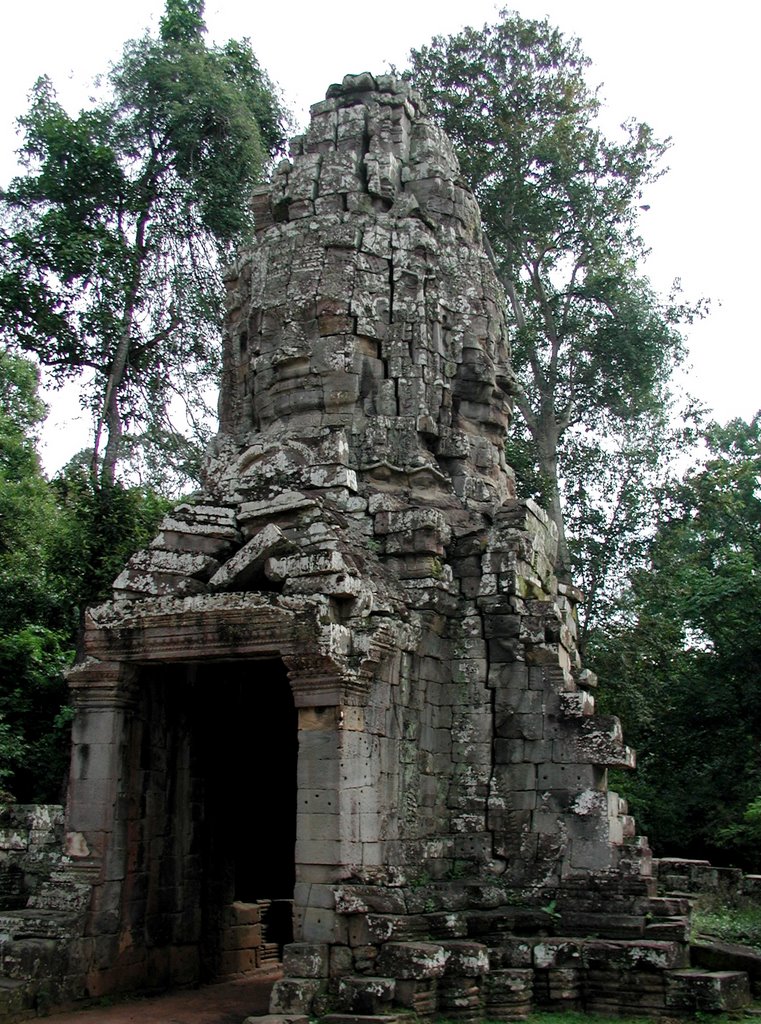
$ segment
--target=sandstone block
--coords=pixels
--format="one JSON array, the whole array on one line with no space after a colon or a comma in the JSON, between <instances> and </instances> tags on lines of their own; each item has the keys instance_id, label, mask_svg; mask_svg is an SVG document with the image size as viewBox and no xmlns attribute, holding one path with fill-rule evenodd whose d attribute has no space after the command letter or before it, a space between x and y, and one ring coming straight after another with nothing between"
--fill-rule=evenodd
<instances>
[{"instance_id":1,"label":"sandstone block","mask_svg":"<svg viewBox=\"0 0 761 1024\"><path fill-rule=\"evenodd\" d=\"M396 983L395 979L390 978L366 976L360 977L345 976L340 978L338 985L338 1000L350 1010L362 1014L364 1019L368 1014L372 1015L380 1013L389 1008L394 998Z\"/></svg>"},{"instance_id":2,"label":"sandstone block","mask_svg":"<svg viewBox=\"0 0 761 1024\"><path fill-rule=\"evenodd\" d=\"M249 950L261 945L262 939L262 926L258 924L240 924L226 927L222 934L222 949L227 950Z\"/></svg>"},{"instance_id":3,"label":"sandstone block","mask_svg":"<svg viewBox=\"0 0 761 1024\"><path fill-rule=\"evenodd\" d=\"M490 968L487 946L479 943L456 941L446 941L441 944L448 954L445 970L445 976L455 976L475 978L488 973Z\"/></svg>"},{"instance_id":4,"label":"sandstone block","mask_svg":"<svg viewBox=\"0 0 761 1024\"><path fill-rule=\"evenodd\" d=\"M294 977L303 978L323 978L328 977L329 945L322 943L305 943L292 943L285 946L283 952L283 968L285 973Z\"/></svg>"},{"instance_id":5,"label":"sandstone block","mask_svg":"<svg viewBox=\"0 0 761 1024\"><path fill-rule=\"evenodd\" d=\"M260 946L248 948L239 948L223 950L220 959L219 974L223 977L250 973L261 966Z\"/></svg>"},{"instance_id":6,"label":"sandstone block","mask_svg":"<svg viewBox=\"0 0 761 1024\"><path fill-rule=\"evenodd\" d=\"M283 978L275 982L270 1001L270 1014L281 1015L303 1014L310 1015L315 1000L327 992L327 982L321 979L303 978Z\"/></svg>"},{"instance_id":7,"label":"sandstone block","mask_svg":"<svg viewBox=\"0 0 761 1024\"><path fill-rule=\"evenodd\" d=\"M229 924L238 925L255 925L261 923L261 908L259 904L255 903L247 903L239 901L235 901L228 910L227 920Z\"/></svg>"},{"instance_id":8,"label":"sandstone block","mask_svg":"<svg viewBox=\"0 0 761 1024\"><path fill-rule=\"evenodd\" d=\"M257 1016L247 1017L242 1024L309 1024L309 1015L298 1012L290 1013L273 1013Z\"/></svg>"},{"instance_id":9,"label":"sandstone block","mask_svg":"<svg viewBox=\"0 0 761 1024\"><path fill-rule=\"evenodd\" d=\"M284 552L293 547L284 534L275 524L270 523L257 533L230 559L216 571L209 581L210 589L242 589L258 575L263 573L266 560Z\"/></svg>"},{"instance_id":10,"label":"sandstone block","mask_svg":"<svg viewBox=\"0 0 761 1024\"><path fill-rule=\"evenodd\" d=\"M667 974L666 1005L671 1010L693 1012L716 1012L737 1010L748 1005L750 1001L750 995L747 973L731 971L720 971L708 972L693 968L685 970L672 971Z\"/></svg>"},{"instance_id":11,"label":"sandstone block","mask_svg":"<svg viewBox=\"0 0 761 1024\"><path fill-rule=\"evenodd\" d=\"M333 550L309 554L286 556L282 558L268 558L265 564L265 572L270 579L277 581L283 581L295 577L331 575L336 574L347 574L354 575L356 571L355 567L347 562L341 552Z\"/></svg>"},{"instance_id":12,"label":"sandstone block","mask_svg":"<svg viewBox=\"0 0 761 1024\"><path fill-rule=\"evenodd\" d=\"M384 976L402 979L431 979L441 977L446 967L447 953L443 946L431 943L402 943L388 942L383 945L378 961L378 967Z\"/></svg>"}]
</instances>

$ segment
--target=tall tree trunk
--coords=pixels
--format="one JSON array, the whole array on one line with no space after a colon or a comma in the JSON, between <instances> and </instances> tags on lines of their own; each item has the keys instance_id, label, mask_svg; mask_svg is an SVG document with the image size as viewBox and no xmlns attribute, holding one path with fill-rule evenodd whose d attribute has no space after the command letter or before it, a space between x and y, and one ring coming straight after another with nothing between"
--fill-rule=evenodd
<instances>
[{"instance_id":1,"label":"tall tree trunk","mask_svg":"<svg viewBox=\"0 0 761 1024\"><path fill-rule=\"evenodd\" d=\"M93 478L97 478L97 466L99 442L103 426L107 428L108 436L100 477L103 484L114 484L115 470L120 454L123 431L119 402L119 393L124 380L132 339L132 332L138 295L142 278L142 265L145 254L145 233L150 214L149 203L139 217L136 226L134 251L135 255L131 283L125 295L124 315L121 335L109 371L102 409L96 429L92 468Z\"/></svg>"},{"instance_id":2,"label":"tall tree trunk","mask_svg":"<svg viewBox=\"0 0 761 1024\"><path fill-rule=\"evenodd\" d=\"M550 519L557 527L558 547L555 571L560 582L571 583L571 563L563 516L558 475L557 452L557 440L542 434L535 438L539 454L539 462L541 473L547 484L547 512Z\"/></svg>"},{"instance_id":3,"label":"tall tree trunk","mask_svg":"<svg viewBox=\"0 0 761 1024\"><path fill-rule=\"evenodd\" d=\"M120 453L122 434L122 424L119 406L119 392L124 378L130 346L133 310L131 305L125 317L125 324L111 364L104 394L102 409L97 424L93 454L92 471L94 479L100 476L101 483L112 484L115 478L115 469ZM98 475L99 442L104 425L108 436L101 469Z\"/></svg>"},{"instance_id":4,"label":"tall tree trunk","mask_svg":"<svg viewBox=\"0 0 761 1024\"><path fill-rule=\"evenodd\" d=\"M550 414L537 417L530 427L539 456L539 466L547 487L547 514L557 528L557 561L555 565L555 573L560 583L570 583L570 560L560 497L560 483L557 470L557 449L558 431L554 416Z\"/></svg>"},{"instance_id":5,"label":"tall tree trunk","mask_svg":"<svg viewBox=\"0 0 761 1024\"><path fill-rule=\"evenodd\" d=\"M554 404L554 377L545 375L536 348L529 347L529 363L535 386L540 397L541 411L535 412L524 390L516 383L516 403L524 418L537 449L540 469L548 488L546 512L557 527L558 549L555 571L561 582L570 582L570 558L562 511L557 462L557 449L560 430ZM518 330L524 330L526 325L525 312L514 281L508 274L501 274L501 278L513 312ZM494 258L490 245L488 250L494 263Z\"/></svg>"},{"instance_id":6,"label":"tall tree trunk","mask_svg":"<svg viewBox=\"0 0 761 1024\"><path fill-rule=\"evenodd\" d=\"M101 481L105 486L114 484L116 465L120 455L123 431L118 399L118 387L114 386L111 390L105 412L105 419L108 435L107 443L105 448L101 473Z\"/></svg>"}]
</instances>

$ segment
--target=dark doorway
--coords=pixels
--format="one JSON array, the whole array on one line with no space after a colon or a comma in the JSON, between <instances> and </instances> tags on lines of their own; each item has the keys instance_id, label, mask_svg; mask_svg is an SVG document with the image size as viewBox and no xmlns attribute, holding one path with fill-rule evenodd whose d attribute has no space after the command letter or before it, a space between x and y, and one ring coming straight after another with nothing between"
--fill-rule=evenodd
<instances>
[{"instance_id":1,"label":"dark doorway","mask_svg":"<svg viewBox=\"0 0 761 1024\"><path fill-rule=\"evenodd\" d=\"M259 661L206 663L193 668L193 689L197 697L196 732L203 787L203 858L206 864L205 921L208 973L214 975L213 937L224 929L224 914L233 901L261 905L265 945L271 951L292 940L292 905L295 877L297 756L298 748L297 717L285 667L280 659Z\"/></svg>"},{"instance_id":2,"label":"dark doorway","mask_svg":"<svg viewBox=\"0 0 761 1024\"><path fill-rule=\"evenodd\" d=\"M236 690L237 713L229 723L230 768L237 783L234 787L235 795L233 842L235 899L247 902L263 900L292 900L295 880L296 804L298 735L297 717L284 665L280 660L235 664L235 672L241 676L230 683Z\"/></svg>"},{"instance_id":3,"label":"dark doorway","mask_svg":"<svg viewBox=\"0 0 761 1024\"><path fill-rule=\"evenodd\" d=\"M257 904L264 945L259 952L276 959L284 943L292 941L292 905L295 877L298 730L297 717L284 663L277 659L152 666L144 670L140 758L133 761L135 793L139 808L134 835L140 846L134 859L141 874L130 888L146 884L146 899L140 917L149 946L197 943L203 980L227 973L232 904ZM129 915L138 924L134 904Z\"/></svg>"}]
</instances>

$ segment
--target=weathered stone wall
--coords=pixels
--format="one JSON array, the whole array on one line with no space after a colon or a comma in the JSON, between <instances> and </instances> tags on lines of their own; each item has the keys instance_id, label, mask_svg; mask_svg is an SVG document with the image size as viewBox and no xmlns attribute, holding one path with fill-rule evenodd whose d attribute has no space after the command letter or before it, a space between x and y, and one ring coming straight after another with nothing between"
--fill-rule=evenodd
<instances>
[{"instance_id":1,"label":"weathered stone wall","mask_svg":"<svg viewBox=\"0 0 761 1024\"><path fill-rule=\"evenodd\" d=\"M26 906L28 899L38 893L53 871L60 864L64 823L63 818L63 808L56 805L36 805L4 804L0 807L0 912Z\"/></svg>"},{"instance_id":2,"label":"weathered stone wall","mask_svg":"<svg viewBox=\"0 0 761 1024\"><path fill-rule=\"evenodd\" d=\"M90 898L90 887L81 877L70 879L67 874L68 864L63 851L64 809L56 805L28 805L6 804L0 807L0 1019L10 1022L49 1012L51 1008L81 997L85 991L84 977L89 964L88 955L82 955L82 906Z\"/></svg>"},{"instance_id":3,"label":"weathered stone wall","mask_svg":"<svg viewBox=\"0 0 761 1024\"><path fill-rule=\"evenodd\" d=\"M716 867L706 860L670 857L653 860L653 873L657 881L659 893L663 895L676 891L693 895L712 895L725 898L731 901L746 899L755 902L761 902L761 874L745 874L740 868L726 867Z\"/></svg>"},{"instance_id":4,"label":"weathered stone wall","mask_svg":"<svg viewBox=\"0 0 761 1024\"><path fill-rule=\"evenodd\" d=\"M423 1015L512 1018L538 1002L658 1011L669 1001L668 971L686 965L687 903L656 898L648 851L622 801L607 789L607 767L633 764L616 719L594 715L594 678L581 667L575 645L576 590L559 585L553 573L556 539L543 511L518 499L503 452L510 414L509 349L502 293L483 245L477 204L461 178L451 146L405 83L361 74L332 87L268 187L255 195L256 242L230 271L220 431L208 455L205 489L168 516L150 547L134 556L114 584L114 600L87 613L84 660L69 676L77 711L66 827L68 856L93 891L84 928L89 992L178 981L261 962L265 950L282 950L286 975L273 994L273 1010L319 1013L331 1005L365 1013L401 1004ZM248 891L274 909L288 884L293 898L293 935L246 932L259 954L226 956L244 924L234 916ZM294 831L268 862L258 847L282 832L264 796L292 765L294 778L281 803L293 809ZM267 701L282 682L292 709Z\"/></svg>"}]
</instances>

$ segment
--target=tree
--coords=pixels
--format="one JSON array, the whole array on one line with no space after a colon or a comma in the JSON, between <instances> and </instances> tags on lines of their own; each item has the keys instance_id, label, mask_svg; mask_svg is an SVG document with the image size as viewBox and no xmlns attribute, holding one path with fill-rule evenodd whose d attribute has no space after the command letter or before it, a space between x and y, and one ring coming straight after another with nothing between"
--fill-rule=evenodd
<instances>
[{"instance_id":1,"label":"tree","mask_svg":"<svg viewBox=\"0 0 761 1024\"><path fill-rule=\"evenodd\" d=\"M600 102L584 77L590 63L576 39L566 39L546 21L529 21L505 11L499 23L434 41L411 54L411 75L434 116L453 140L464 174L478 198L493 258L506 292L514 323L514 399L531 442L528 463L559 533L558 575L567 580L572 562L562 507L563 482L571 492L579 487L570 455L576 440L607 437L629 431L638 418L657 414L664 401L669 373L684 353L677 325L695 312L672 299L663 303L636 267L646 251L636 229L643 189L663 172L659 167L669 142L658 140L647 125L633 120L624 125L622 141L608 140L597 125Z\"/></svg>"},{"instance_id":2,"label":"tree","mask_svg":"<svg viewBox=\"0 0 761 1024\"><path fill-rule=\"evenodd\" d=\"M38 397L38 371L29 360L10 354L0 347L0 790L8 790L21 801L59 801L68 760L68 723L70 717L64 673L74 655L81 616L86 605L110 596L111 582L131 553L149 542L168 504L147 489L95 482L86 466L75 461L50 484L42 474L35 448L35 435L46 411Z\"/></svg>"},{"instance_id":3,"label":"tree","mask_svg":"<svg viewBox=\"0 0 761 1024\"><path fill-rule=\"evenodd\" d=\"M585 656L589 636L614 618L619 597L632 574L646 564L648 546L660 514L663 489L674 478L677 466L695 445L704 414L701 408L692 406L679 411L671 403L615 424L606 435L579 427L570 428L563 444L564 517L574 580L581 589L578 642L581 655Z\"/></svg>"},{"instance_id":4,"label":"tree","mask_svg":"<svg viewBox=\"0 0 761 1024\"><path fill-rule=\"evenodd\" d=\"M93 463L105 485L113 484L127 429L147 431L154 440L172 432L166 410L173 395L198 408L216 366L223 289L219 270L250 227L248 193L283 140L284 114L247 41L211 48L204 43L203 0L168 0L158 33L127 43L121 59L108 74L109 96L72 118L57 101L52 85L45 77L36 82L29 112L18 121L24 134L20 153L26 169L0 196L0 337L6 344L35 354L60 379L89 375L88 392L95 422Z\"/></svg>"},{"instance_id":5,"label":"tree","mask_svg":"<svg viewBox=\"0 0 761 1024\"><path fill-rule=\"evenodd\" d=\"M48 586L43 569L46 558L47 538L55 528L56 516L55 504L41 471L35 448L35 434L47 411L38 396L38 378L36 368L28 360L9 354L0 346L0 629L6 629L22 620L44 617L62 625L62 611L57 590Z\"/></svg>"},{"instance_id":6,"label":"tree","mask_svg":"<svg viewBox=\"0 0 761 1024\"><path fill-rule=\"evenodd\" d=\"M56 799L60 794L65 744L65 686L61 673L71 657L71 629L61 585L46 570L50 539L55 535L58 519L55 502L40 469L34 443L35 433L46 411L37 394L37 371L29 361L10 355L0 347L0 788L9 787L23 799Z\"/></svg>"},{"instance_id":7,"label":"tree","mask_svg":"<svg viewBox=\"0 0 761 1024\"><path fill-rule=\"evenodd\" d=\"M623 712L629 738L638 749L640 769L628 788L637 815L660 851L734 860L755 871L761 868L756 837L761 789L761 449L761 413L749 423L737 419L724 426L713 423L705 430L705 460L660 494L661 514L657 529L648 546L646 566L634 574L614 625L596 633L590 644L591 659L608 681L601 701Z\"/></svg>"},{"instance_id":8,"label":"tree","mask_svg":"<svg viewBox=\"0 0 761 1024\"><path fill-rule=\"evenodd\" d=\"M76 619L77 625L87 607L112 596L112 583L132 554L138 549L147 547L154 536L162 518L172 505L171 501L145 486L126 486L117 481L111 484L94 481L82 459L76 457L51 482L50 486L55 498L59 514L59 528L50 549L48 567L53 574L66 576L68 605Z\"/></svg>"}]
</instances>

